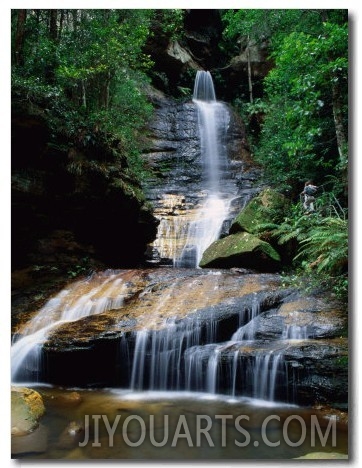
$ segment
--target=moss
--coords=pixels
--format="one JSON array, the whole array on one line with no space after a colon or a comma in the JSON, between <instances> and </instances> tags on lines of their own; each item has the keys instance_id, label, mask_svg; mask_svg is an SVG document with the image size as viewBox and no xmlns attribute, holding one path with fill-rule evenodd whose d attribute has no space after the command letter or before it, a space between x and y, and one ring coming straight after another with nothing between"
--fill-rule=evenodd
<instances>
[{"instance_id":1,"label":"moss","mask_svg":"<svg viewBox=\"0 0 362 468\"><path fill-rule=\"evenodd\" d=\"M39 393L34 390L22 387L12 387L11 396L11 417L12 435L24 435L34 430L38 425L39 420L44 413L45 409L42 398Z\"/></svg>"},{"instance_id":2,"label":"moss","mask_svg":"<svg viewBox=\"0 0 362 468\"><path fill-rule=\"evenodd\" d=\"M251 234L244 232L230 235L222 239L216 241L205 251L200 263L200 267L227 267L241 266L254 268L263 270L268 269L274 264L280 261L280 256L271 245Z\"/></svg>"},{"instance_id":3,"label":"moss","mask_svg":"<svg viewBox=\"0 0 362 468\"><path fill-rule=\"evenodd\" d=\"M250 233L254 233L257 231L258 225L266 223L277 222L281 221L285 213L288 202L286 198L281 194L269 188L266 188L257 196L251 200L235 219L230 229L230 233L242 232L245 231Z\"/></svg>"}]
</instances>

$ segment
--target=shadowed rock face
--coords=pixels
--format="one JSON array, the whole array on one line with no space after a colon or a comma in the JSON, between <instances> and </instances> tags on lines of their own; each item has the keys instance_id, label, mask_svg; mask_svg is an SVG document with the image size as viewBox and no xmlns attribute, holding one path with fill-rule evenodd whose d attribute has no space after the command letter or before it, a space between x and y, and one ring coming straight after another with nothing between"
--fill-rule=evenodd
<instances>
[{"instance_id":1,"label":"shadowed rock face","mask_svg":"<svg viewBox=\"0 0 362 468\"><path fill-rule=\"evenodd\" d=\"M40 109L34 110L19 105L14 108L12 119L12 269L24 268L30 265L37 265L47 269L48 274L74 268L85 257L96 259L95 264L134 266L141 262L147 245L155 236L157 223L144 199L138 182L130 178L126 181L123 171L125 160L116 161L110 148L95 135L95 145L81 147L74 142L63 140L61 135L51 137L47 122Z\"/></svg>"},{"instance_id":2,"label":"shadowed rock face","mask_svg":"<svg viewBox=\"0 0 362 468\"><path fill-rule=\"evenodd\" d=\"M107 271L70 285L54 299L57 306L38 313L37 319L30 322L33 326L32 333L51 322L57 325L48 332L43 342L42 363L39 379L63 385L111 385L149 389L183 389L262 397L268 396L277 400L309 404L333 402L342 406L347 400L347 373L348 345L345 337L346 315L332 304L317 296L301 296L296 289L281 289L279 275L219 270L165 269ZM273 393L255 393L262 384L272 384ZM18 329L20 335L29 333L29 323ZM65 310L72 321L65 322ZM74 319L85 311L83 318ZM208 387L210 381L214 381L214 387ZM192 379L189 375L198 375L197 379ZM136 371L138 364L143 371ZM264 379L264 375L275 375Z\"/></svg>"}]
</instances>

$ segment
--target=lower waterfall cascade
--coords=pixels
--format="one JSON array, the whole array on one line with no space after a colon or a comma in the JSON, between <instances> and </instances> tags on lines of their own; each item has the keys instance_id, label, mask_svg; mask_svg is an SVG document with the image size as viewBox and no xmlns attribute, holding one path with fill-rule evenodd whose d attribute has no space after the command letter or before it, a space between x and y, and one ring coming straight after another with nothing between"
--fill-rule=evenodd
<instances>
[{"instance_id":1,"label":"lower waterfall cascade","mask_svg":"<svg viewBox=\"0 0 362 468\"><path fill-rule=\"evenodd\" d=\"M278 275L258 274L240 275L231 272L175 269L107 271L76 282L50 300L15 337L11 350L13 382L56 382L64 376L73 376L73 384L82 385L81 375L84 369L72 373L68 357L77 362L77 352L84 368L84 359L88 352L97 353L97 347L93 342L100 318L108 332L100 334L99 345L113 342L111 368L120 369L121 374L106 377L105 385L112 384L135 391L190 391L292 403L303 402L297 390L298 385L303 387L313 372L317 345L323 354L338 358L337 348L321 339L327 333L337 333L341 326L340 318L336 317L334 325L330 323L326 326L323 314L292 311L285 314L284 309L289 307L289 291L269 286L278 281ZM83 379L88 383L97 382L97 369L90 365L89 374ZM69 332L72 352L61 350L63 341ZM304 307L313 307L313 301L300 303ZM73 334L77 328L79 339ZM56 362L59 368L56 373L54 368ZM66 374L59 371L63 367ZM322 382L325 377L317 377Z\"/></svg>"}]
</instances>

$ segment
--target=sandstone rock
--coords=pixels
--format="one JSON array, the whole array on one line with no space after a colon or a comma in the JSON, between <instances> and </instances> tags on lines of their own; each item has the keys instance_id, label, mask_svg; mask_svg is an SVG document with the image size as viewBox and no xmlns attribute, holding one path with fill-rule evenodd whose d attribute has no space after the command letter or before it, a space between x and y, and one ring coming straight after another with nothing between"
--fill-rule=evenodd
<instances>
[{"instance_id":1,"label":"sandstone rock","mask_svg":"<svg viewBox=\"0 0 362 468\"><path fill-rule=\"evenodd\" d=\"M14 386L11 390L11 431L12 435L25 435L35 430L38 426L39 420L44 413L45 409L41 395L34 390L27 388Z\"/></svg>"}]
</instances>

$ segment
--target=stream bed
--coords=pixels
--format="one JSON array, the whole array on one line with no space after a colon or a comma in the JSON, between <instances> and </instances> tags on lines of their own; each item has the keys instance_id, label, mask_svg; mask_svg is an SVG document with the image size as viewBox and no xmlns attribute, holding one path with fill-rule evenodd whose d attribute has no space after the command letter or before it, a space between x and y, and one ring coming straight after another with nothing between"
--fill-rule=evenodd
<instances>
[{"instance_id":1,"label":"stream bed","mask_svg":"<svg viewBox=\"0 0 362 468\"><path fill-rule=\"evenodd\" d=\"M120 389L67 389L50 386L37 386L36 390L42 395L46 408L46 412L38 429L26 436L13 438L13 454L14 458L39 459L122 459L145 460L170 459L182 460L189 459L290 459L300 457L312 452L325 453L325 458L346 457L348 450L347 425L336 415L328 415L316 409L259 400L251 398L236 398L193 392L137 392Z\"/></svg>"}]
</instances>

